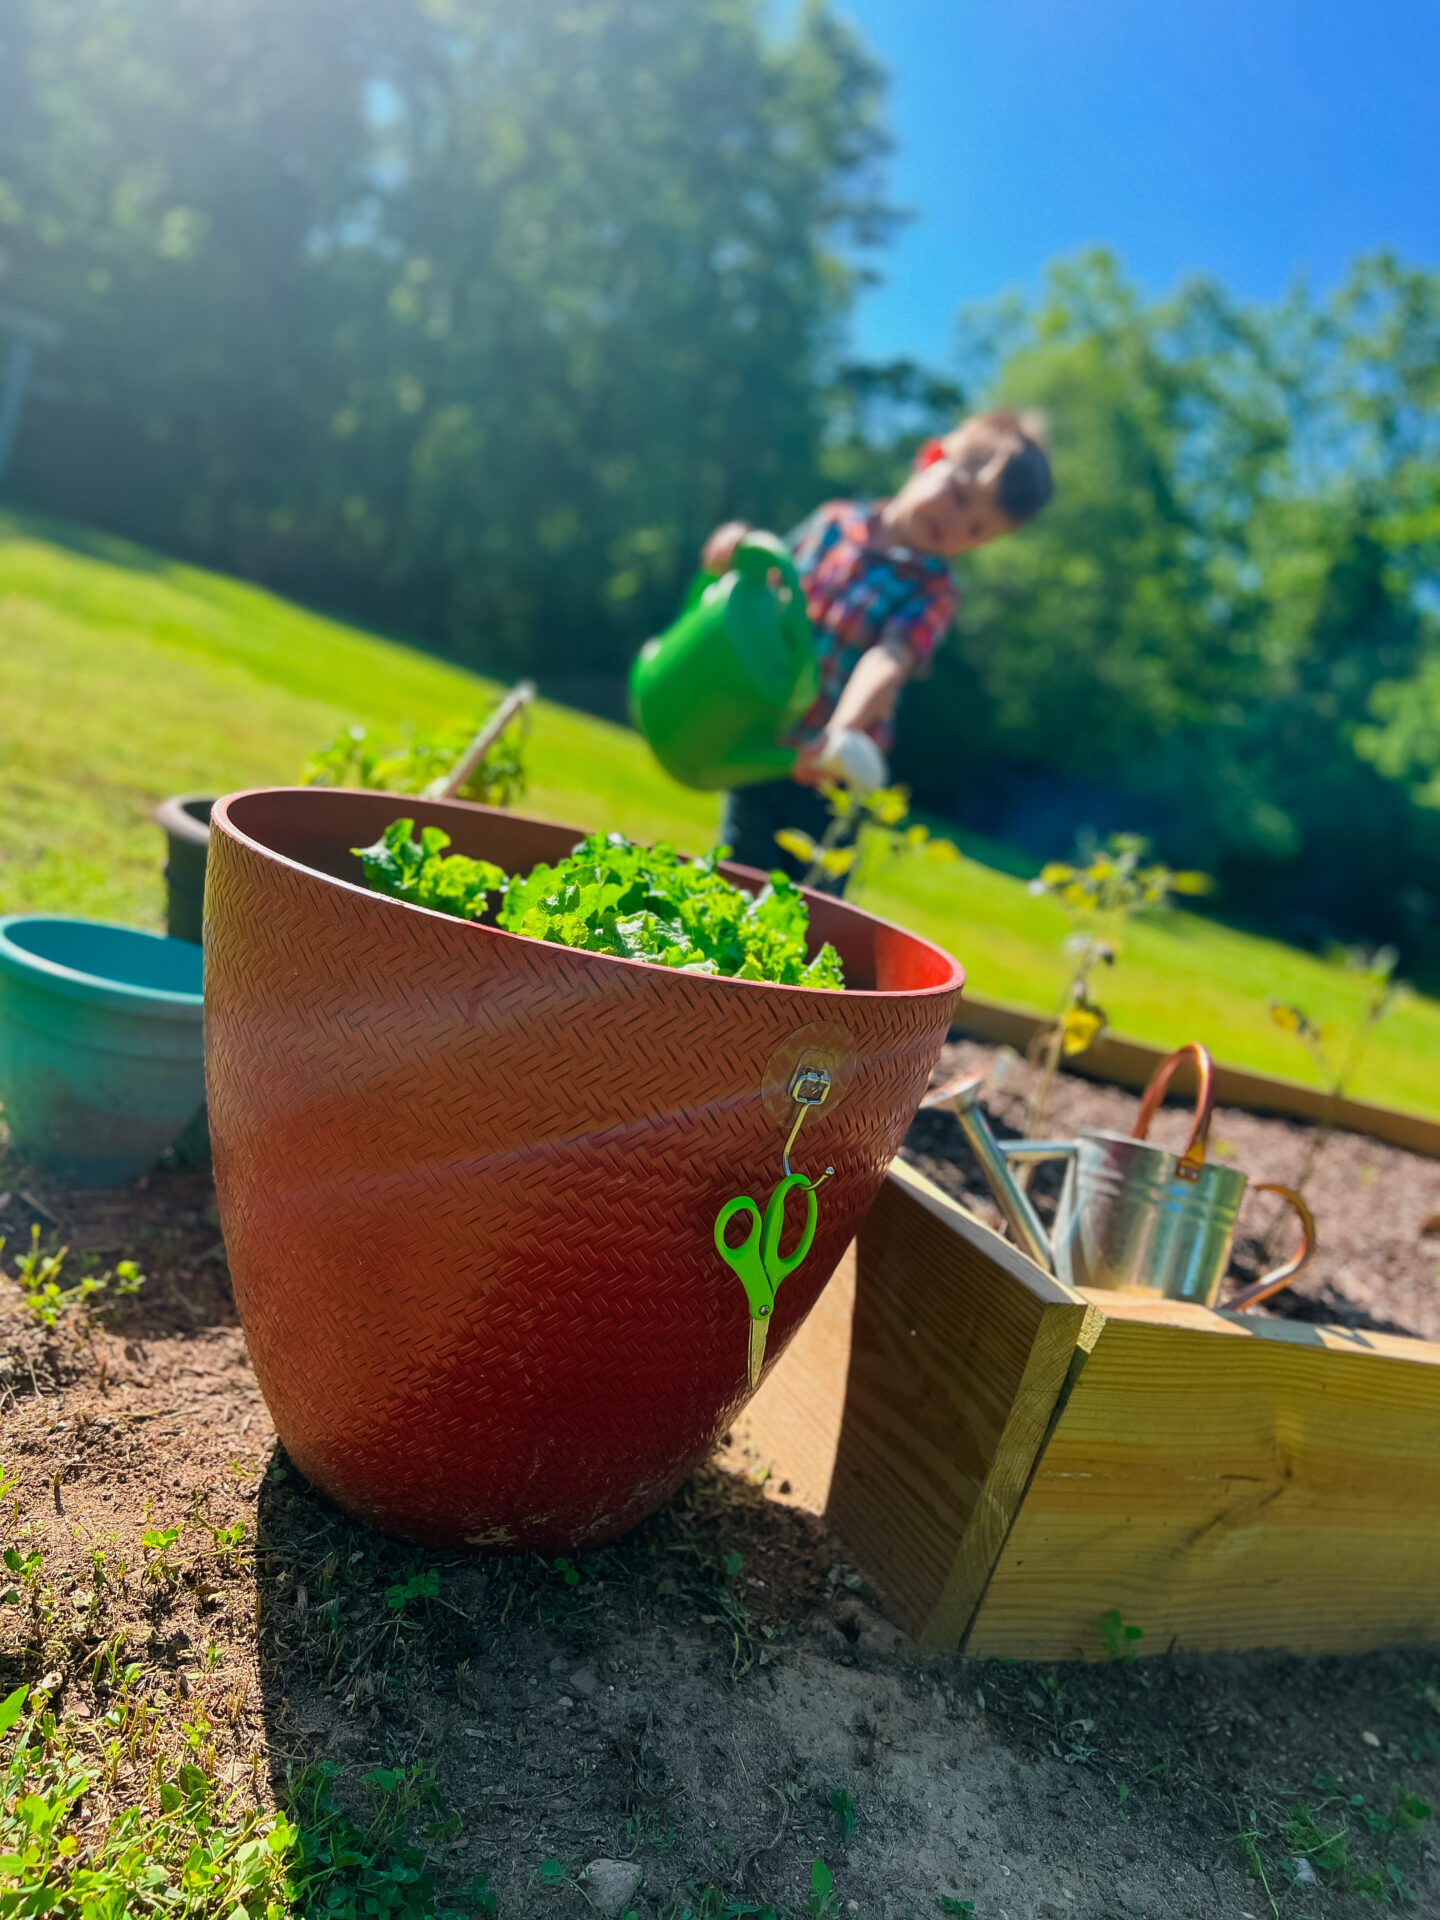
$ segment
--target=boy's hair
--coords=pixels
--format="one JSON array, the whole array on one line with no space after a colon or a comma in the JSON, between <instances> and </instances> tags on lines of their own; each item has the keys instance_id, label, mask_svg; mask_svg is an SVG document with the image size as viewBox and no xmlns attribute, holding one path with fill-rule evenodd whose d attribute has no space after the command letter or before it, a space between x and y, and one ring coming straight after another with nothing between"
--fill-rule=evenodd
<instances>
[{"instance_id":1,"label":"boy's hair","mask_svg":"<svg viewBox=\"0 0 1440 1920\"><path fill-rule=\"evenodd\" d=\"M1046 445L1045 419L1037 413L996 410L968 417L943 439L944 453L961 476L982 486L993 487L1000 510L1016 525L1029 520L1049 502L1055 490Z\"/></svg>"}]
</instances>

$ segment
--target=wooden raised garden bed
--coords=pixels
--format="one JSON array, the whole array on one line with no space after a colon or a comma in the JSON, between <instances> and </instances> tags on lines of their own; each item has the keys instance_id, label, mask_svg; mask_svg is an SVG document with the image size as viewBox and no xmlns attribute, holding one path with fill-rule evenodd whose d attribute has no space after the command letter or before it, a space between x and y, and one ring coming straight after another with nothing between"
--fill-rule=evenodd
<instances>
[{"instance_id":1,"label":"wooden raised garden bed","mask_svg":"<svg viewBox=\"0 0 1440 1920\"><path fill-rule=\"evenodd\" d=\"M1440 1642L1440 1346L1409 1338L1206 1310L1180 1303L1076 1292L1056 1282L912 1169L897 1162L853 1249L735 1430L792 1501L821 1513L918 1643L992 1657L1097 1660L1112 1652L1119 1620L1143 1630L1132 1651L1285 1649L1311 1655Z\"/></svg>"}]
</instances>

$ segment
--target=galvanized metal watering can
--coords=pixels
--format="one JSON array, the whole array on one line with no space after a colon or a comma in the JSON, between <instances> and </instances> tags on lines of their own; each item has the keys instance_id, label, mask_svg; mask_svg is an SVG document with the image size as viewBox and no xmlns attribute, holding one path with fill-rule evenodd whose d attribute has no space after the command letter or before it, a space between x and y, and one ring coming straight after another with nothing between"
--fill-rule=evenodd
<instances>
[{"instance_id":1,"label":"galvanized metal watering can","mask_svg":"<svg viewBox=\"0 0 1440 1920\"><path fill-rule=\"evenodd\" d=\"M1213 1307L1225 1273L1247 1179L1241 1171L1205 1161L1213 1103L1213 1063L1205 1048L1192 1043L1161 1061L1144 1093L1132 1136L1101 1130L1085 1131L1072 1140L996 1140L978 1102L983 1081L978 1077L930 1096L925 1106L950 1106L960 1122L996 1200L1024 1251L1063 1281L1076 1287L1144 1291ZM1147 1142L1148 1128L1177 1066L1188 1057L1195 1063L1198 1101L1189 1140L1179 1156ZM1302 1225L1301 1243L1292 1257L1225 1302L1227 1310L1249 1307L1284 1289L1309 1260L1315 1245L1315 1223L1303 1199L1287 1187L1259 1182L1255 1191L1276 1193L1293 1208ZM1062 1158L1069 1162L1052 1232L1048 1234L1010 1166Z\"/></svg>"}]
</instances>

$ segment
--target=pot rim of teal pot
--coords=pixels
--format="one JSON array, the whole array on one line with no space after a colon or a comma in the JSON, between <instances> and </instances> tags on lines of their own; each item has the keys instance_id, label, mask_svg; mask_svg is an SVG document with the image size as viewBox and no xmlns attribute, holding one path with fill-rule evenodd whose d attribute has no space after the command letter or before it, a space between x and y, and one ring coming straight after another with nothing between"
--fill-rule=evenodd
<instances>
[{"instance_id":1,"label":"pot rim of teal pot","mask_svg":"<svg viewBox=\"0 0 1440 1920\"><path fill-rule=\"evenodd\" d=\"M66 966L29 951L11 938L11 930L25 925L50 924L73 925L119 933L137 940L171 943L168 936L121 923L84 916L57 913L33 912L0 916L0 972L33 987L46 989L79 1001L121 1009L137 1014L189 1022L200 1019L203 1009L203 993L138 985Z\"/></svg>"}]
</instances>

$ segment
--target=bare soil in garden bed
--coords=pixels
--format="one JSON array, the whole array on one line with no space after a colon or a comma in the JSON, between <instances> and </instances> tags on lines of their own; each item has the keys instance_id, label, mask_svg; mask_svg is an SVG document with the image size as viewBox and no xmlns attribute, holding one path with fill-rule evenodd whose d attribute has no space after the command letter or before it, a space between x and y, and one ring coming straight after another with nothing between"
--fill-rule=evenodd
<instances>
[{"instance_id":1,"label":"bare soil in garden bed","mask_svg":"<svg viewBox=\"0 0 1440 1920\"><path fill-rule=\"evenodd\" d=\"M132 1256L150 1279L107 1326L70 1314L53 1334L33 1325L12 1282L0 1283L0 1459L17 1480L0 1516L3 1545L43 1554L42 1571L0 1615L0 1691L44 1680L82 1752L123 1733L118 1779L85 1805L91 1822L145 1798L154 1743L196 1759L238 1796L316 1819L317 1793L348 1814L382 1871L402 1830L425 1858L447 1912L482 1912L464 1897L484 1875L504 1917L603 1912L605 1887L634 1886L623 1908L644 1920L774 1911L892 1919L974 1911L975 1920L1167 1920L1374 1914L1377 1901L1440 1914L1440 1843L1421 1803L1440 1804L1440 1658L1409 1653L1351 1660L1169 1658L1079 1669L916 1657L820 1524L769 1498L732 1447L639 1531L575 1563L434 1557L353 1523L299 1477L280 1451L244 1351L206 1174L169 1171L119 1193L67 1193L0 1155L6 1271L32 1226L105 1264ZM1436 1167L1371 1143L1332 1141L1327 1151L1364 1196L1404 1281L1392 1298L1362 1284L1362 1227L1304 1298L1411 1328L1429 1310L1394 1221L1436 1205ZM1216 1129L1250 1171L1285 1172L1299 1129L1225 1114ZM950 1120L922 1117L908 1151L929 1172L968 1192ZM1065 1079L1054 1118L1123 1121L1133 1101ZM814 1891L817 1858L834 1878L834 1904ZM140 1536L172 1529L176 1540L157 1553ZM997 1120L1013 1112L1014 1084L996 1096Z\"/></svg>"},{"instance_id":2,"label":"bare soil in garden bed","mask_svg":"<svg viewBox=\"0 0 1440 1920\"><path fill-rule=\"evenodd\" d=\"M1252 1185L1266 1181L1294 1186L1310 1167L1304 1190L1317 1222L1318 1252L1290 1289L1253 1311L1440 1341L1440 1162L1364 1136L1229 1108L1216 1109L1210 1133L1210 1155L1245 1172ZM903 1157L994 1227L1004 1224L954 1116L940 1111L919 1114L907 1138ZM999 1139L1020 1135L1040 1070L1010 1049L963 1041L946 1046L936 1082L971 1073L988 1076L982 1103ZM1067 1073L1057 1075L1041 1132L1048 1138L1067 1138L1087 1127L1130 1133L1140 1104L1138 1095ZM1295 1216L1272 1196L1246 1194L1226 1292L1253 1280L1288 1255L1297 1235ZM1178 1152L1188 1139L1189 1104L1169 1100L1151 1128L1151 1139ZM1030 1191L1048 1225L1064 1174L1062 1162L1037 1166Z\"/></svg>"}]
</instances>

